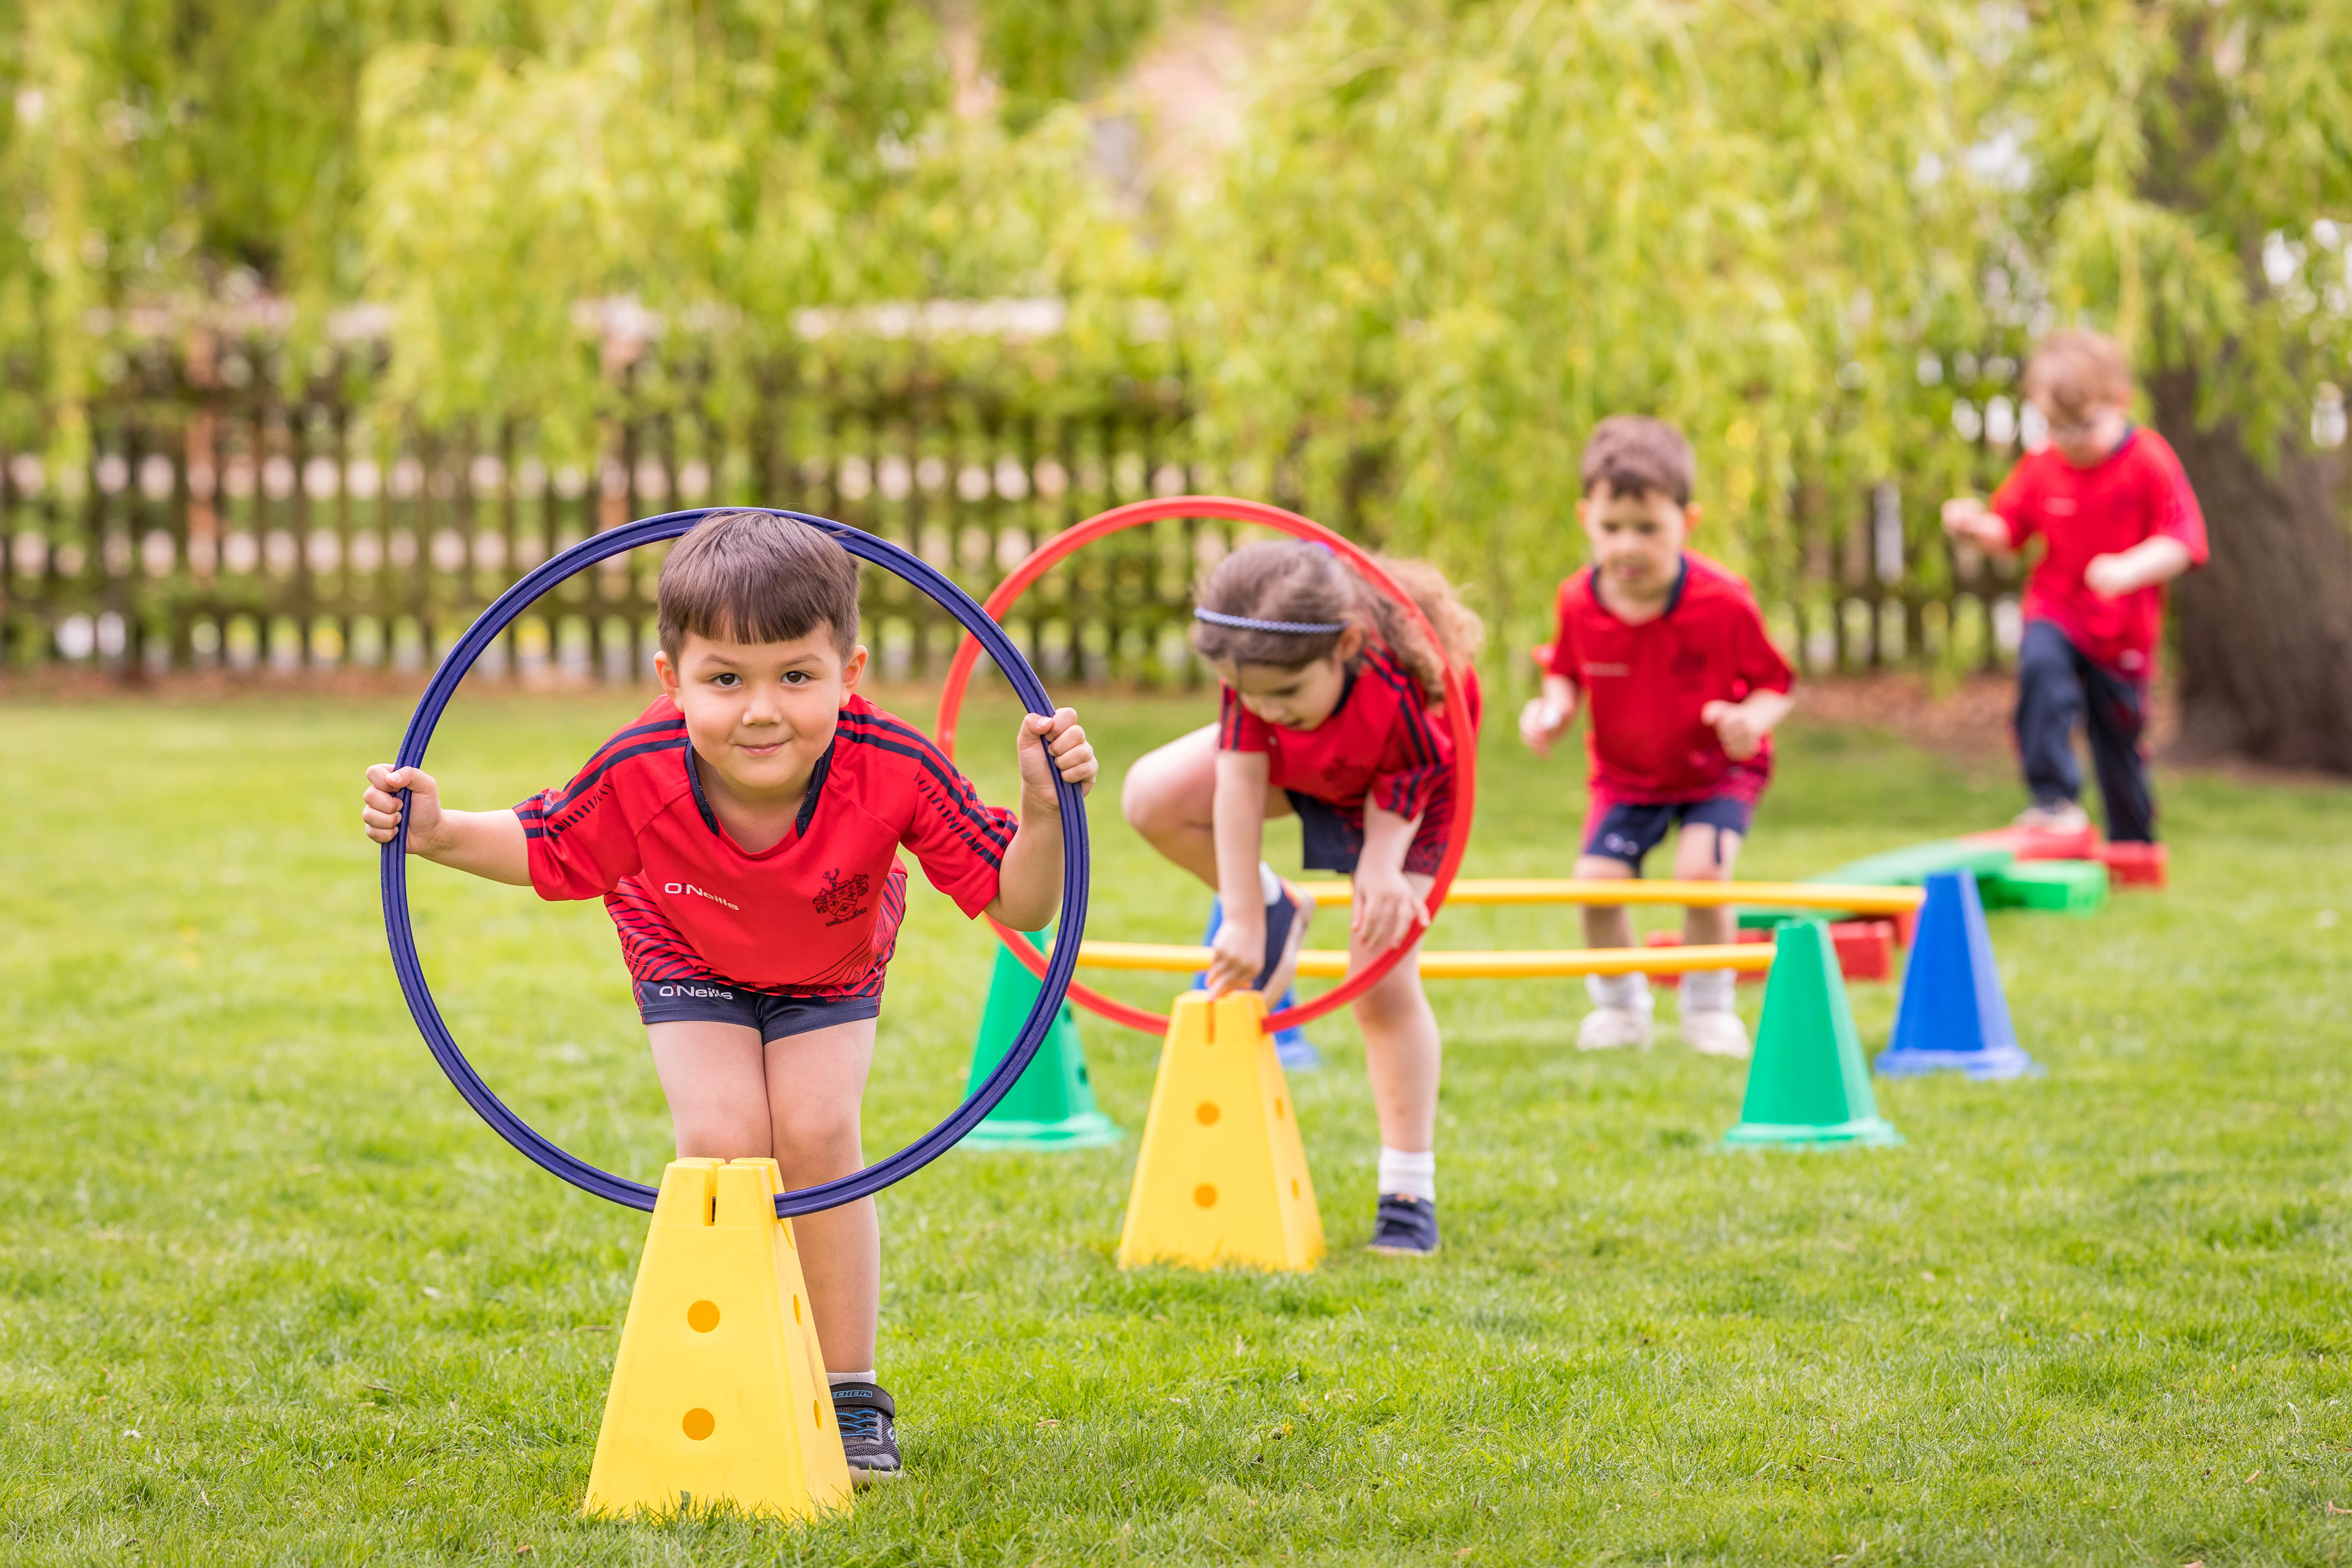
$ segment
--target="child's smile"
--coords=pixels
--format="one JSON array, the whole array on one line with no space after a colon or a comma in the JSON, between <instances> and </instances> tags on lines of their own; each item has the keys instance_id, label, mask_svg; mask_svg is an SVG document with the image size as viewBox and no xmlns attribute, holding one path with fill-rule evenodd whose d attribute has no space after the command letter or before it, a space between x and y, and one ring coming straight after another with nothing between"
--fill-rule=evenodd
<instances>
[{"instance_id":1,"label":"child's smile","mask_svg":"<svg viewBox=\"0 0 2352 1568\"><path fill-rule=\"evenodd\" d=\"M709 765L703 786L726 826L750 849L754 839L774 840L766 822L735 821L730 805L760 816L778 809L795 810L817 763L835 739L840 707L858 683L868 656L861 645L843 658L827 626L783 643L740 643L688 634L673 664L665 653L656 663L666 690L682 711L696 754Z\"/></svg>"}]
</instances>

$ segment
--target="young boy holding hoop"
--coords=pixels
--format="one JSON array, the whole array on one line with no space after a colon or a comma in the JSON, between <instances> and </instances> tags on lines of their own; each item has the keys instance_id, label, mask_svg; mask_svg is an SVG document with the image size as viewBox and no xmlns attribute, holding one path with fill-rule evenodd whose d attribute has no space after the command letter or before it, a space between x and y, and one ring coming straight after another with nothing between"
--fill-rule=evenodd
<instances>
[{"instance_id":1,"label":"young boy holding hoop","mask_svg":"<svg viewBox=\"0 0 2352 1568\"><path fill-rule=\"evenodd\" d=\"M1097 762L1071 710L1024 717L1015 743L1023 784L1020 815L989 806L922 732L856 695L868 651L858 644L857 563L823 531L793 519L748 510L707 517L670 550L657 588L662 696L602 747L572 783L498 812L445 809L435 780L418 768L370 767L362 816L371 839L390 842L410 792L407 852L558 900L602 897L617 930L682 1157L775 1158L789 1188L815 1186L861 1169L860 1109L888 963L906 905L902 843L969 918L985 912L1021 931L1042 928L1057 912L1062 890L1062 823L1054 776L1090 789ZM800 1218L795 1230L851 1474L861 1484L899 1473L893 1398L875 1379L881 1247L871 1198Z\"/></svg>"},{"instance_id":2,"label":"young boy holding hoop","mask_svg":"<svg viewBox=\"0 0 2352 1568\"><path fill-rule=\"evenodd\" d=\"M1541 694L1524 709L1521 738L1542 756L1566 730L1580 701L1589 706L1590 805L1577 879L1638 878L1648 853L1678 827L1674 872L1678 879L1729 880L1772 766L1770 732L1790 709L1791 670L1771 642L1748 584L1727 569L1685 547L1700 512L1692 502L1696 459L1682 432L1657 419L1619 414L1597 425L1582 453L1579 513L1594 562L1560 584L1557 631ZM1746 1027L1733 1008L1734 971L1685 973L1679 991L1684 1043L1705 1054L1745 1058L1751 1052ZM1586 977L1592 1008L1579 1028L1580 1049L1650 1046L1654 1002L1643 974ZM1581 914L1590 947L1631 947L1633 931L1623 906L1587 906ZM1736 935L1731 908L1695 906L1685 911L1685 939L1694 945L1728 943Z\"/></svg>"}]
</instances>

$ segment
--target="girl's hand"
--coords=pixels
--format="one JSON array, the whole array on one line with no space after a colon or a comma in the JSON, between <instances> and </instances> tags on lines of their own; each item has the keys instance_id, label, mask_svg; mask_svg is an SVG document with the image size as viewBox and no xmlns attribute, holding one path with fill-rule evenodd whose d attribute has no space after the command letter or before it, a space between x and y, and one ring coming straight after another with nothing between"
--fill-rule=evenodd
<instances>
[{"instance_id":1,"label":"girl's hand","mask_svg":"<svg viewBox=\"0 0 2352 1568\"><path fill-rule=\"evenodd\" d=\"M1212 960L1206 973L1206 990L1211 1000L1252 985L1265 964L1265 935L1262 908L1254 919L1235 920L1227 915L1211 943Z\"/></svg>"},{"instance_id":2,"label":"girl's hand","mask_svg":"<svg viewBox=\"0 0 2352 1568\"><path fill-rule=\"evenodd\" d=\"M443 819L436 779L415 767L395 769L388 764L374 764L366 771L368 785L362 795L362 819L368 837L380 845L392 841L401 822L403 807L396 791L409 791L410 829L405 846L409 854L425 854L436 847Z\"/></svg>"},{"instance_id":3,"label":"girl's hand","mask_svg":"<svg viewBox=\"0 0 2352 1568\"><path fill-rule=\"evenodd\" d=\"M1060 708L1051 718L1034 714L1024 715L1016 742L1026 807L1046 810L1059 809L1054 774L1088 793L1099 772L1098 762L1072 709Z\"/></svg>"},{"instance_id":4,"label":"girl's hand","mask_svg":"<svg viewBox=\"0 0 2352 1568\"><path fill-rule=\"evenodd\" d=\"M1370 952L1382 953L1426 922L1426 911L1402 870L1377 870L1360 866L1355 876L1350 924L1351 934Z\"/></svg>"}]
</instances>

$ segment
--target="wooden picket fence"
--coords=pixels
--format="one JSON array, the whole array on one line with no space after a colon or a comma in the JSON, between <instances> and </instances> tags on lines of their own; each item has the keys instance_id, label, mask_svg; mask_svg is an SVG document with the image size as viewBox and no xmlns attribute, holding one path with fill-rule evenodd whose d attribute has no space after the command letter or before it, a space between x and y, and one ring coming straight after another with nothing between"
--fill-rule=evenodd
<instances>
[{"instance_id":1,"label":"wooden picket fence","mask_svg":"<svg viewBox=\"0 0 2352 1568\"><path fill-rule=\"evenodd\" d=\"M422 671L436 660L478 612L522 572L593 531L667 509L741 503L782 505L841 519L908 547L982 596L1041 539L1107 507L1147 497L1229 488L1263 495L1265 478L1214 472L1191 452L1181 383L1118 381L1029 403L923 371L851 376L777 365L748 415L722 424L689 395L612 423L598 462L548 462L527 425L429 431L385 420L355 388L368 368L332 359L296 395L255 369L269 348L232 349L200 386L158 358L91 407L88 460L62 469L35 450L0 451L0 653L19 671L59 662L138 679L207 670L288 676L341 668ZM1800 520L1780 558L1750 563L1778 637L1811 670L1998 662L2016 643L2014 574L1949 557L1922 499L1883 486L1843 515ZM1032 592L1008 628L1047 679L1183 688L1203 678L1185 642L1191 582L1234 542L1227 525L1187 520L1119 535L1059 567ZM614 560L563 584L477 665L487 679L636 680L650 668L656 548ZM867 573L865 634L887 679L919 678L942 669L959 633L944 613L893 576ZM1989 473L2003 453L1984 442Z\"/></svg>"}]
</instances>

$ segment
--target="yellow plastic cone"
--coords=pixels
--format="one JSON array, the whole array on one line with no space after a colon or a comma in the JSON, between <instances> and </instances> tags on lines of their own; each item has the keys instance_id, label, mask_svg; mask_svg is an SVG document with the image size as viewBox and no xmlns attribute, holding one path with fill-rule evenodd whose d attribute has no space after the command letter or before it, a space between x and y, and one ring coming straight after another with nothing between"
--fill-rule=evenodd
<instances>
[{"instance_id":1,"label":"yellow plastic cone","mask_svg":"<svg viewBox=\"0 0 2352 1568\"><path fill-rule=\"evenodd\" d=\"M1158 1260L1203 1268L1239 1263L1278 1270L1310 1270L1325 1253L1323 1231L1292 1104L1274 1042L1263 1028L1265 1000L1256 992L1241 992L1213 1001L1196 993L1175 1001L1142 1142L1118 1258L1123 1268Z\"/></svg>"},{"instance_id":2,"label":"yellow plastic cone","mask_svg":"<svg viewBox=\"0 0 2352 1568\"><path fill-rule=\"evenodd\" d=\"M792 1226L775 1216L772 1201L782 1184L774 1160L682 1159L665 1171L621 1339L585 1500L588 1514L691 1512L723 1501L751 1512L801 1518L849 1506L851 1486Z\"/></svg>"}]
</instances>

